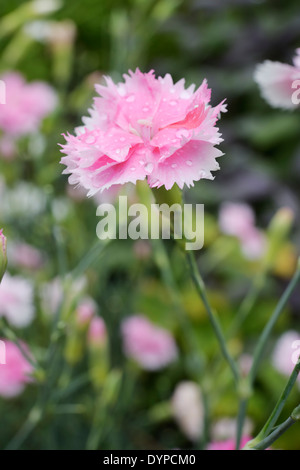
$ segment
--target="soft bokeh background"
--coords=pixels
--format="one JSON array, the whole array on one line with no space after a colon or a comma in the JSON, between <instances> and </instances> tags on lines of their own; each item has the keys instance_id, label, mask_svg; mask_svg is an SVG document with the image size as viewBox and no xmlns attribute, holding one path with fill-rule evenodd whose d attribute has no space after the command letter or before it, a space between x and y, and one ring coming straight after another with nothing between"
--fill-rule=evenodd
<instances>
[{"instance_id":1,"label":"soft bokeh background","mask_svg":"<svg viewBox=\"0 0 300 470\"><path fill-rule=\"evenodd\" d=\"M0 71L17 70L29 80L44 80L56 88L60 102L55 112L45 119L40 130L18 141L15 155L9 159L2 154L0 162L1 180L0 221L10 244L24 241L41 251L43 260L41 267L28 268L9 261L8 272L30 279L35 289L35 318L29 326L15 331L29 346L33 354L43 362L50 343L51 316L40 298L44 285L72 271L96 241L96 202L71 193L61 167L58 142L63 143L62 132L72 132L92 102L94 84L106 73L118 81L128 69L155 70L157 75L171 74L176 81L185 76L186 83L199 85L205 77L213 91L212 100L214 106L226 96L229 112L223 115L220 126L224 139L221 147L226 155L220 159L221 168L214 181L201 181L185 195L188 200L206 204L205 247L199 254L200 266L207 285L211 303L219 312L224 328L228 328L253 281L262 270L262 258L250 261L242 252L238 239L220 234L218 215L222 202L245 202L255 210L257 226L268 235L268 225L280 208L289 208L294 213L294 222L290 233L283 235L275 252L261 292L250 315L229 344L234 356L251 355L255 341L294 271L299 247L300 113L272 109L261 97L252 75L257 64L267 59L290 63L295 49L300 46L300 16L298 0L152 0L111 1L105 0L63 0L55 12L35 15L26 1L3 0L0 6ZM56 448L85 448L92 427L94 447L105 449L152 448L158 449L199 448L204 436L190 440L174 418L170 399L180 381L190 380L199 385L207 401L212 428L222 418L236 418L237 399L225 364L218 360L217 346L203 307L187 277L184 259L172 242L166 243L184 311L192 327L184 335L172 302L161 266L159 245L137 244L129 240L115 243L87 269L81 286L63 287L77 299L70 301L72 313L62 322L60 336L50 358L46 381L42 374L19 397L8 400L0 398L0 445L3 449L19 430L43 388L46 399L43 419L24 441L20 439L21 448L39 449ZM136 313L142 313L157 325L166 328L174 335L179 351L178 360L157 372L146 371L126 359L123 351L120 325L123 319ZM300 289L293 295L277 326L268 348L268 356L262 365L248 412L253 436L264 423L287 379L271 363L272 350L280 335L287 330L299 330ZM75 338L74 318L80 299L87 295L95 300L97 312L107 325L109 360L102 351L95 352L82 338L70 346L70 338ZM299 427L295 426L275 445L280 448L300 449ZM294 389L282 418L299 402L299 389ZM47 33L54 23L60 26L52 36ZM230 436L229 423L224 427Z\"/></svg>"}]
</instances>

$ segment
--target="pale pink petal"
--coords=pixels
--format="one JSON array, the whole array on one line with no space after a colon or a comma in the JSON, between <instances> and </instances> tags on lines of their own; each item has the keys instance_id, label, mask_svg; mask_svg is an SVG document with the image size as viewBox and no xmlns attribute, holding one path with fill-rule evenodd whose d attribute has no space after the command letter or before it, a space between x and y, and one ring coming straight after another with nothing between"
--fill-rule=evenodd
<instances>
[{"instance_id":1,"label":"pale pink petal","mask_svg":"<svg viewBox=\"0 0 300 470\"><path fill-rule=\"evenodd\" d=\"M140 364L144 369L151 370L155 370L160 369L172 362L177 358L177 348L173 338L167 330L155 326L145 317L141 315L135 315L128 318L122 323L122 333L124 345L124 351L127 356L132 358Z\"/></svg>"},{"instance_id":2,"label":"pale pink petal","mask_svg":"<svg viewBox=\"0 0 300 470\"><path fill-rule=\"evenodd\" d=\"M31 381L30 375L33 371L31 364L25 359L20 350L15 344L9 341L4 341L5 347L5 364L0 364L0 396L7 398L11 398L20 394L23 390L26 384ZM28 350L27 346L23 344L24 349Z\"/></svg>"},{"instance_id":3,"label":"pale pink petal","mask_svg":"<svg viewBox=\"0 0 300 470\"><path fill-rule=\"evenodd\" d=\"M293 109L297 107L292 101L292 95L294 91L292 87L293 82L297 79L300 79L300 69L289 65L278 62L265 61L264 63L257 66L254 76L255 81L257 82L260 88L262 95L271 106L288 109Z\"/></svg>"},{"instance_id":4,"label":"pale pink petal","mask_svg":"<svg viewBox=\"0 0 300 470\"><path fill-rule=\"evenodd\" d=\"M151 187L159 187L163 185L169 190L176 182L181 189L184 184L191 186L196 181L203 179L213 179L211 172L219 169L219 165L216 159L222 155L222 152L214 147L208 142L194 140L189 142L166 159L163 161L158 163L153 172L148 177L148 182Z\"/></svg>"}]
</instances>

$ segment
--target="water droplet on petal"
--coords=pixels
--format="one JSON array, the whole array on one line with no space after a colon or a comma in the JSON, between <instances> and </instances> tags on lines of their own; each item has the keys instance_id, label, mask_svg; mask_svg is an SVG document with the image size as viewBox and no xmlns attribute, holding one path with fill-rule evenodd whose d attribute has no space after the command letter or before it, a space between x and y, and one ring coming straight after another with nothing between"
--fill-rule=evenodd
<instances>
[{"instance_id":1,"label":"water droplet on petal","mask_svg":"<svg viewBox=\"0 0 300 470\"><path fill-rule=\"evenodd\" d=\"M139 161L140 165L144 165L145 163L145 161L143 160L141 160Z\"/></svg>"},{"instance_id":2,"label":"water droplet on petal","mask_svg":"<svg viewBox=\"0 0 300 470\"><path fill-rule=\"evenodd\" d=\"M192 166L192 161L191 160L187 160L186 163L186 165L191 166Z\"/></svg>"},{"instance_id":3,"label":"water droplet on petal","mask_svg":"<svg viewBox=\"0 0 300 470\"><path fill-rule=\"evenodd\" d=\"M131 167L130 169L131 171L135 171L137 169L135 167Z\"/></svg>"},{"instance_id":4,"label":"water droplet on petal","mask_svg":"<svg viewBox=\"0 0 300 470\"><path fill-rule=\"evenodd\" d=\"M152 163L148 163L145 165L145 169L148 174L150 174L153 170L153 165Z\"/></svg>"},{"instance_id":5,"label":"water droplet on petal","mask_svg":"<svg viewBox=\"0 0 300 470\"><path fill-rule=\"evenodd\" d=\"M149 108L148 107L144 107L142 108L143 112L148 112L149 110Z\"/></svg>"},{"instance_id":6,"label":"water droplet on petal","mask_svg":"<svg viewBox=\"0 0 300 470\"><path fill-rule=\"evenodd\" d=\"M172 164L171 166L174 170L177 166L177 164Z\"/></svg>"},{"instance_id":7,"label":"water droplet on petal","mask_svg":"<svg viewBox=\"0 0 300 470\"><path fill-rule=\"evenodd\" d=\"M125 137L120 137L120 141L123 142L126 140Z\"/></svg>"},{"instance_id":8,"label":"water droplet on petal","mask_svg":"<svg viewBox=\"0 0 300 470\"><path fill-rule=\"evenodd\" d=\"M118 154L120 153L120 149L118 147L118 150L117 148L115 152Z\"/></svg>"},{"instance_id":9,"label":"water droplet on petal","mask_svg":"<svg viewBox=\"0 0 300 470\"><path fill-rule=\"evenodd\" d=\"M92 135L90 135L85 138L85 143L88 144L94 144L96 142L96 138Z\"/></svg>"},{"instance_id":10,"label":"water droplet on petal","mask_svg":"<svg viewBox=\"0 0 300 470\"><path fill-rule=\"evenodd\" d=\"M171 100L169 104L172 106L173 106L177 105L177 101L176 100L172 100L172 102Z\"/></svg>"},{"instance_id":11,"label":"water droplet on petal","mask_svg":"<svg viewBox=\"0 0 300 470\"><path fill-rule=\"evenodd\" d=\"M126 102L131 102L135 101L135 96L134 95L130 95L126 98Z\"/></svg>"},{"instance_id":12,"label":"water droplet on petal","mask_svg":"<svg viewBox=\"0 0 300 470\"><path fill-rule=\"evenodd\" d=\"M181 130L180 130L176 132L176 136L179 138L186 137L188 137L189 133L187 130L183 129Z\"/></svg>"}]
</instances>

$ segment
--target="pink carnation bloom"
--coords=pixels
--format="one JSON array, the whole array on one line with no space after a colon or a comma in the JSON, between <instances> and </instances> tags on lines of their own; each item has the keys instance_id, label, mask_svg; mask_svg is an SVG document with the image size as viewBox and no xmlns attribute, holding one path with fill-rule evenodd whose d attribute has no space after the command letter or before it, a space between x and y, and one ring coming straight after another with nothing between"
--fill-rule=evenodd
<instances>
[{"instance_id":1,"label":"pink carnation bloom","mask_svg":"<svg viewBox=\"0 0 300 470\"><path fill-rule=\"evenodd\" d=\"M33 372L33 368L29 362L25 359L20 350L15 344L9 341L4 341L4 352L5 360L3 365L0 361L0 396L7 398L14 397L20 394L23 390L26 384L31 381L29 374ZM25 345L23 346L27 349Z\"/></svg>"},{"instance_id":2,"label":"pink carnation bloom","mask_svg":"<svg viewBox=\"0 0 300 470\"><path fill-rule=\"evenodd\" d=\"M272 357L272 361L274 368L284 375L289 376L292 372L295 366L300 355L300 334L296 331L291 330L284 333L279 339L275 346Z\"/></svg>"},{"instance_id":3,"label":"pink carnation bloom","mask_svg":"<svg viewBox=\"0 0 300 470\"><path fill-rule=\"evenodd\" d=\"M209 105L211 93L205 80L195 93L193 84L186 90L183 79L174 84L170 74L156 78L153 71L142 73L138 70L124 75L125 82L116 84L106 76L106 86L96 85L96 91L102 96L95 99L93 107L89 110L90 116L83 118L84 126L77 128L75 136L69 134L65 136L67 143L62 146L65 156L61 161L66 167L63 173L70 174L69 184L79 184L88 190L88 195L92 195L113 185L147 179L148 183L151 187L160 187L164 185L169 190L176 182L181 189L185 183L188 187L202 178L213 179L211 172L220 168L215 158L223 155L221 151L215 148L222 140L215 124L221 111L226 111L222 102L214 108Z\"/></svg>"},{"instance_id":4,"label":"pink carnation bloom","mask_svg":"<svg viewBox=\"0 0 300 470\"><path fill-rule=\"evenodd\" d=\"M242 250L245 256L249 259L254 259L259 258L263 255L266 244L266 240L262 232L255 227L255 213L249 205L242 203L226 203L222 205L219 216L219 224L220 228L223 233L237 237L240 241Z\"/></svg>"},{"instance_id":5,"label":"pink carnation bloom","mask_svg":"<svg viewBox=\"0 0 300 470\"><path fill-rule=\"evenodd\" d=\"M177 348L174 339L167 330L155 326L146 318L141 315L135 315L125 320L122 325L122 333L123 337L125 354L129 357L137 361L144 369L151 370L156 370L164 367L175 360L177 357Z\"/></svg>"},{"instance_id":6,"label":"pink carnation bloom","mask_svg":"<svg viewBox=\"0 0 300 470\"><path fill-rule=\"evenodd\" d=\"M231 451L236 449L236 446L235 439L230 439L228 440L220 441L216 441L211 443L207 445L207 450L215 451L219 450L224 451ZM240 449L242 449L252 438L248 436L244 436L241 441Z\"/></svg>"},{"instance_id":7,"label":"pink carnation bloom","mask_svg":"<svg viewBox=\"0 0 300 470\"><path fill-rule=\"evenodd\" d=\"M290 65L278 62L267 61L257 66L254 76L254 78L260 88L262 95L271 106L286 109L293 109L297 107L297 104L293 103L292 96L295 90L292 86L294 81L300 79L300 49L296 49L296 55L293 61L293 65Z\"/></svg>"},{"instance_id":8,"label":"pink carnation bloom","mask_svg":"<svg viewBox=\"0 0 300 470\"><path fill-rule=\"evenodd\" d=\"M4 316L10 324L16 327L25 327L29 325L34 317L35 309L33 303L33 287L30 281L19 276L12 276L6 272L0 285L0 316Z\"/></svg>"},{"instance_id":9,"label":"pink carnation bloom","mask_svg":"<svg viewBox=\"0 0 300 470\"><path fill-rule=\"evenodd\" d=\"M104 320L100 317L94 317L91 321L88 334L88 339L90 343L97 344L101 344L105 341L107 336L106 327Z\"/></svg>"},{"instance_id":10,"label":"pink carnation bloom","mask_svg":"<svg viewBox=\"0 0 300 470\"><path fill-rule=\"evenodd\" d=\"M26 83L22 75L16 72L10 72L1 76L1 80L5 83L6 93L6 104L0 107L0 128L7 134L11 136L17 137L31 133L37 130L41 120L53 111L57 103L57 98L55 92L50 86L43 82L37 81L30 83Z\"/></svg>"}]
</instances>

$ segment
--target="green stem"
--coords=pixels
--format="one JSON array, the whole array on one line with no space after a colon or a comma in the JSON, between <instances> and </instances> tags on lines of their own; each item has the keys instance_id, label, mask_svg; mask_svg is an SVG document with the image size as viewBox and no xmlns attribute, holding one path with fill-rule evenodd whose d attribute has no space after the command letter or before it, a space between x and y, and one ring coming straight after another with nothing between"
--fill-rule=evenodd
<instances>
[{"instance_id":1,"label":"green stem","mask_svg":"<svg viewBox=\"0 0 300 470\"><path fill-rule=\"evenodd\" d=\"M0 329L5 338L14 343L19 349L24 358L36 369L40 366L39 365L35 359L31 356L28 353L19 339L13 330L9 326L4 324L3 318L0 318Z\"/></svg>"},{"instance_id":2,"label":"green stem","mask_svg":"<svg viewBox=\"0 0 300 470\"><path fill-rule=\"evenodd\" d=\"M250 384L252 385L256 377L259 366L262 358L270 335L279 317L287 303L291 295L298 283L300 279L300 266L298 262L298 268L285 291L282 296L269 321L264 329L256 347L254 353L253 362L250 373Z\"/></svg>"},{"instance_id":3,"label":"green stem","mask_svg":"<svg viewBox=\"0 0 300 470\"><path fill-rule=\"evenodd\" d=\"M268 420L257 437L259 439L264 439L269 433L276 423L284 407L294 385L297 379L300 372L300 360L296 365L276 405Z\"/></svg>"},{"instance_id":4,"label":"green stem","mask_svg":"<svg viewBox=\"0 0 300 470\"><path fill-rule=\"evenodd\" d=\"M291 295L298 283L300 279L300 262L298 261L297 269L294 275L286 289L280 299L275 309L261 335L259 339L256 347L254 353L252 366L249 375L248 382L249 389L251 390L253 386L261 360L264 354L268 339L279 317L287 303ZM237 436L237 444L239 445L241 437L241 433L246 415L247 408L248 402L248 398L240 402L239 417L239 424Z\"/></svg>"},{"instance_id":5,"label":"green stem","mask_svg":"<svg viewBox=\"0 0 300 470\"><path fill-rule=\"evenodd\" d=\"M253 447L251 446L248 447L249 442L243 449L244 450L264 450L270 447L271 443L272 444L283 434L294 424L298 422L290 416L285 422L280 425L267 437L263 440L261 441Z\"/></svg>"},{"instance_id":6,"label":"green stem","mask_svg":"<svg viewBox=\"0 0 300 470\"><path fill-rule=\"evenodd\" d=\"M30 412L27 419L17 433L11 440L7 445L6 450L16 450L20 448L27 438L36 427L39 422L40 422L41 416L40 410L36 407L33 407Z\"/></svg>"},{"instance_id":7,"label":"green stem","mask_svg":"<svg viewBox=\"0 0 300 470\"><path fill-rule=\"evenodd\" d=\"M263 287L266 279L266 271L264 271L255 278L253 283L251 287L243 301L240 306L238 310L232 325L229 330L226 336L230 338L234 336L244 322L248 317L252 310Z\"/></svg>"},{"instance_id":8,"label":"green stem","mask_svg":"<svg viewBox=\"0 0 300 470\"><path fill-rule=\"evenodd\" d=\"M246 417L247 405L247 399L241 399L240 401L238 414L237 425L236 447L236 450L239 450L240 448L243 430L244 422Z\"/></svg>"},{"instance_id":9,"label":"green stem","mask_svg":"<svg viewBox=\"0 0 300 470\"><path fill-rule=\"evenodd\" d=\"M224 336L217 316L213 311L208 301L204 283L202 278L199 272L195 258L192 251L187 252L187 256L190 268L191 275L198 293L204 305L209 317L211 324L213 328L221 349L221 351L231 370L235 381L236 385L238 385L240 376L237 366L234 360L228 350Z\"/></svg>"}]
</instances>

